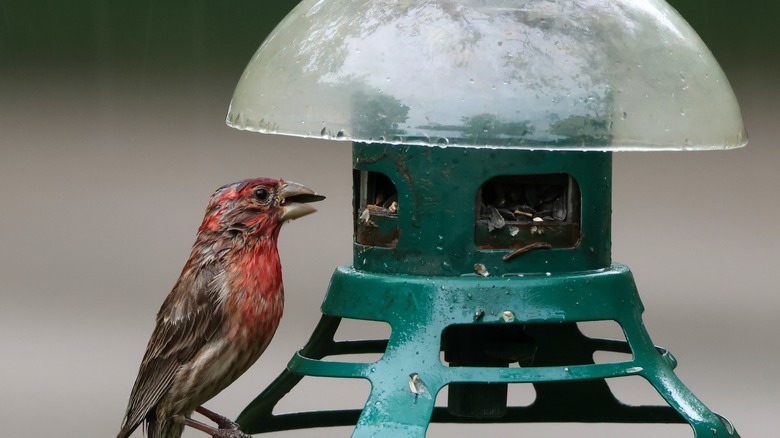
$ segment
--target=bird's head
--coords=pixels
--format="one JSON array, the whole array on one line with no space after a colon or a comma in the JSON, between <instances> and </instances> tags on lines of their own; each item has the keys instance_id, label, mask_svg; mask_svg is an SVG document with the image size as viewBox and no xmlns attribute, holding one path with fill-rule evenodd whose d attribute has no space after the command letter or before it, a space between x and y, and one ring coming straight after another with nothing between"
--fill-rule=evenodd
<instances>
[{"instance_id":1,"label":"bird's head","mask_svg":"<svg viewBox=\"0 0 780 438\"><path fill-rule=\"evenodd\" d=\"M241 181L223 186L214 193L209 203L200 232L211 232L224 233L228 236L262 234L270 234L278 230L284 222L307 215L317 211L307 203L319 201L325 198L304 186L293 182L268 178L256 178Z\"/></svg>"}]
</instances>

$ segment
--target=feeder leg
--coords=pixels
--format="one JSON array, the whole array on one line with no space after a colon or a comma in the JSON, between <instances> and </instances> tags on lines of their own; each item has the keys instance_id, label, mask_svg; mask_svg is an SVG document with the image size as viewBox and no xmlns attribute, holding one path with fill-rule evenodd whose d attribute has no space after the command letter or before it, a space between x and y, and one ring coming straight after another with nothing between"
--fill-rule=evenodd
<instances>
[{"instance_id":1,"label":"feeder leg","mask_svg":"<svg viewBox=\"0 0 780 438\"><path fill-rule=\"evenodd\" d=\"M424 438L429 424L435 401L433 397L420 395L411 397L404 393L392 396L388 396L384 390L373 390L352 435L353 438L383 437L388 438L404 437L415 438ZM399 384L409 386L406 382L399 382Z\"/></svg>"},{"instance_id":2,"label":"feeder leg","mask_svg":"<svg viewBox=\"0 0 780 438\"><path fill-rule=\"evenodd\" d=\"M740 437L729 421L713 412L702 403L678 378L669 364L662 360L650 338L639 316L628 321L623 321L622 324L628 341L636 358L636 362L642 366L643 370L640 374L653 386L672 408L676 410L692 427L697 438L712 437Z\"/></svg>"},{"instance_id":3,"label":"feeder leg","mask_svg":"<svg viewBox=\"0 0 780 438\"><path fill-rule=\"evenodd\" d=\"M440 349L443 326L435 323L420 324L415 320L396 320L392 326L392 332L385 355L376 364L369 376L372 384L371 392L354 430L353 437L358 438L378 437L393 438L399 437L424 438L433 412L437 394L443 385L441 373Z\"/></svg>"},{"instance_id":4,"label":"feeder leg","mask_svg":"<svg viewBox=\"0 0 780 438\"><path fill-rule=\"evenodd\" d=\"M684 385L670 368L664 364L656 368L652 373L648 372L643 375L657 390L672 408L678 411L678 413L686 419L693 429L697 438L701 438L715 436L740 437L728 420L717 415L708 408Z\"/></svg>"}]
</instances>

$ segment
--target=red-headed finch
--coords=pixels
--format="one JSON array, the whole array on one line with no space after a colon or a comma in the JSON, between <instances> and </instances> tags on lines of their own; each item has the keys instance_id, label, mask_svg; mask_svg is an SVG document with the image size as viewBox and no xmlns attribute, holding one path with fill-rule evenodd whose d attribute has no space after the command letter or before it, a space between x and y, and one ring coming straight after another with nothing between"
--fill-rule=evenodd
<instances>
[{"instance_id":1,"label":"red-headed finch","mask_svg":"<svg viewBox=\"0 0 780 438\"><path fill-rule=\"evenodd\" d=\"M284 222L315 212L307 203L325 199L301 184L265 178L256 178L227 185L218 189L211 198L190 255L173 289L162 305L130 396L126 413L118 438L126 438L144 421L149 438L179 438L186 424L217 437L246 437L235 424L200 406L233 382L253 364L268 346L279 324L283 309L283 291L281 265L277 248L277 238ZM196 410L218 424L216 428L189 418Z\"/></svg>"}]
</instances>

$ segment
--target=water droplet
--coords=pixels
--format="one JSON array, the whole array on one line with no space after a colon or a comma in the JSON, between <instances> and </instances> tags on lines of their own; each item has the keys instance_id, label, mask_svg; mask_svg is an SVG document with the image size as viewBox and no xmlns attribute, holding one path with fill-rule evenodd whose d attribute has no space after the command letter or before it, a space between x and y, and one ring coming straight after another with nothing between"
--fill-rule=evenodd
<instances>
[{"instance_id":1,"label":"water droplet","mask_svg":"<svg viewBox=\"0 0 780 438\"><path fill-rule=\"evenodd\" d=\"M621 115L621 120L625 120L627 117L627 112L623 111Z\"/></svg>"},{"instance_id":2,"label":"water droplet","mask_svg":"<svg viewBox=\"0 0 780 438\"><path fill-rule=\"evenodd\" d=\"M474 84L475 80L472 78L470 79L469 80L469 84Z\"/></svg>"},{"instance_id":3,"label":"water droplet","mask_svg":"<svg viewBox=\"0 0 780 438\"><path fill-rule=\"evenodd\" d=\"M552 275L551 272L546 272L545 275L547 276L551 276Z\"/></svg>"},{"instance_id":4,"label":"water droplet","mask_svg":"<svg viewBox=\"0 0 780 438\"><path fill-rule=\"evenodd\" d=\"M681 108L680 112L681 116L686 116L686 112L685 108Z\"/></svg>"},{"instance_id":5,"label":"water droplet","mask_svg":"<svg viewBox=\"0 0 780 438\"><path fill-rule=\"evenodd\" d=\"M569 368L567 366L566 368L565 366L564 371L568 373L569 372L570 372Z\"/></svg>"}]
</instances>

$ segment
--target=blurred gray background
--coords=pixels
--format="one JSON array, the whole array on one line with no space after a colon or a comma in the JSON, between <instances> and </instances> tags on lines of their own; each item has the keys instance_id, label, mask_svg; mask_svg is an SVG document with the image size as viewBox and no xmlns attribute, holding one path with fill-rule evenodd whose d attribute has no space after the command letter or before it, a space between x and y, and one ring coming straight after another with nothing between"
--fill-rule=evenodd
<instances>
[{"instance_id":1,"label":"blurred gray background","mask_svg":"<svg viewBox=\"0 0 780 438\"><path fill-rule=\"evenodd\" d=\"M351 152L346 145L251 134L226 128L224 119L233 88L246 62L273 25L297 2L291 0L214 2L0 1L0 334L0 429L2 436L104 437L116 434L158 307L174 283L187 256L210 193L221 184L252 176L281 177L305 184L328 196L315 215L285 226L280 243L287 294L286 315L272 345L255 367L207 406L233 417L279 373L295 350L303 345L318 319L319 307L333 267L351 262ZM615 156L613 231L614 259L632 267L646 307L645 322L655 343L669 347L679 360L678 375L708 406L732 419L743 437L774 436L780 428L779 323L780 246L778 182L780 115L780 36L776 23L780 8L770 1L680 0L672 2L700 33L724 68L739 99L750 138L749 148L727 152L669 153L620 153ZM687 426L489 425L486 430L516 435L619 437L693 436ZM314 381L292 392L279 408L289 410L361 406L369 388L365 382ZM481 430L474 426L432 426L428 436L471 436ZM350 428L284 433L272 436L348 436ZM643 385L627 385L626 398L641 401L653 397ZM355 325L345 336L370 330ZM189 430L185 437L206 436Z\"/></svg>"}]
</instances>

